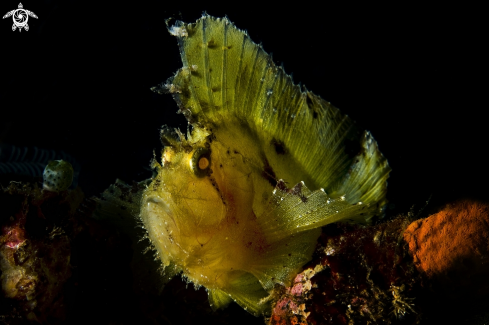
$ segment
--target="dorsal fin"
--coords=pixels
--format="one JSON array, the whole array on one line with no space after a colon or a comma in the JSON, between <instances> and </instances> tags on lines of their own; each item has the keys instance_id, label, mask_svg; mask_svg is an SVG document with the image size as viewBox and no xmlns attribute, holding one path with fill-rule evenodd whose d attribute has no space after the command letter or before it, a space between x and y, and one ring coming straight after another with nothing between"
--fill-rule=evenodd
<instances>
[{"instance_id":1,"label":"dorsal fin","mask_svg":"<svg viewBox=\"0 0 489 325\"><path fill-rule=\"evenodd\" d=\"M274 64L269 55L244 32L238 29L226 18L216 18L206 15L193 24L178 23L169 31L178 38L183 67L164 86L171 92L190 123L212 130L218 137L221 130L232 130L234 137L244 134L252 139L256 146L253 150L259 154L248 154L249 164L258 166L269 165L277 177L292 185L303 181L312 191L322 188L333 198L345 195L347 200L353 204L361 201L365 204L374 204L380 208L373 213L380 214L380 209L385 205L386 181L390 168L368 132L359 132L351 119L322 98L294 84L281 67ZM369 220L373 215L365 215L365 220Z\"/></svg>"}]
</instances>

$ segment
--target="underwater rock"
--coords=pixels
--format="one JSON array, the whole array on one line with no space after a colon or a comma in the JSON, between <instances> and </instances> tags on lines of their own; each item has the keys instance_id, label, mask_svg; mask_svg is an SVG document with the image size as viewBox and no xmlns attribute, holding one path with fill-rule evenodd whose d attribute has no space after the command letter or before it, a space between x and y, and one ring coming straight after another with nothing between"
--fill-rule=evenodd
<instances>
[{"instance_id":1,"label":"underwater rock","mask_svg":"<svg viewBox=\"0 0 489 325\"><path fill-rule=\"evenodd\" d=\"M377 324L399 324L392 321L399 317L408 320L407 324L415 324L419 319L419 308L412 303L419 289L418 273L403 245L400 235L409 222L408 218L402 217L379 225L368 227L343 224L328 225L323 229L314 258L305 270L297 276L292 287L282 288L275 302L270 325L292 324L291 317L304 324Z\"/></svg>"},{"instance_id":2,"label":"underwater rock","mask_svg":"<svg viewBox=\"0 0 489 325\"><path fill-rule=\"evenodd\" d=\"M40 189L35 182L34 185L11 182L7 187L0 189L0 320L8 324L49 324L82 323L90 321L97 324L106 323L119 316L126 317L135 309L128 308L124 314L114 313L116 309L131 301L131 288L132 280L129 267L130 255L130 245L125 238L91 218L96 205L94 201L86 200L80 188L57 193ZM99 320L93 320L96 314Z\"/></svg>"},{"instance_id":3,"label":"underwater rock","mask_svg":"<svg viewBox=\"0 0 489 325\"><path fill-rule=\"evenodd\" d=\"M343 224L329 225L324 228L315 257L296 278L290 287L276 289L276 296L272 316L269 323L274 325L301 324L413 324L458 320L460 324L474 312L470 306L489 299L489 269L488 265L489 251L489 205L473 201L461 201L447 206L438 213L411 223L412 217L402 216L388 222L369 227L362 227ZM443 312L452 307L459 312L448 314ZM467 314L461 313L466 308Z\"/></svg>"},{"instance_id":4,"label":"underwater rock","mask_svg":"<svg viewBox=\"0 0 489 325\"><path fill-rule=\"evenodd\" d=\"M404 232L404 239L409 245L409 250L414 259L414 263L419 271L425 274L429 278L433 290L444 293L454 299L469 294L472 299L489 295L489 204L470 200L461 200L456 202L448 204L437 213L425 219L414 221Z\"/></svg>"},{"instance_id":5,"label":"underwater rock","mask_svg":"<svg viewBox=\"0 0 489 325\"><path fill-rule=\"evenodd\" d=\"M72 268L70 264L70 240L67 227L69 217L73 215L83 198L83 194L78 190L59 196L51 192L43 191L36 186L11 182L8 187L0 191L1 208L0 213L0 226L2 231L0 237L0 259L1 283L3 295L0 314L6 314L14 318L21 318L38 322L45 323L49 317L64 319L66 311L63 306L65 302L63 294L64 285L72 274ZM17 313L5 312L8 306L14 309Z\"/></svg>"},{"instance_id":6,"label":"underwater rock","mask_svg":"<svg viewBox=\"0 0 489 325\"><path fill-rule=\"evenodd\" d=\"M131 269L132 247L129 239L91 217L100 203L84 199L80 188L59 193L44 191L37 186L13 182L0 192L0 274L1 280L0 319L8 324L79 324L90 322L97 324L117 323L192 324L202 321L215 324L261 324L263 320L252 316L235 304L216 313L209 305L207 294L203 287L197 290L177 276L173 278L161 292L144 292L133 287L154 284L152 276L144 284ZM411 222L412 217L400 217L388 222L368 227L345 224L334 224L324 227L312 260L295 278L289 287L275 286L273 312L269 324L369 324L424 324L439 321L438 311L454 307L455 316L462 320L461 312L473 303L477 308L466 313L466 318L484 309L484 302L488 302L487 241L488 205L470 201L463 201L450 205L428 218ZM112 195L122 197L137 193L144 184L123 185L119 181L112 189ZM147 267L141 260L136 260L144 278ZM460 324L484 324L480 321ZM444 262L431 263L441 257Z\"/></svg>"}]
</instances>

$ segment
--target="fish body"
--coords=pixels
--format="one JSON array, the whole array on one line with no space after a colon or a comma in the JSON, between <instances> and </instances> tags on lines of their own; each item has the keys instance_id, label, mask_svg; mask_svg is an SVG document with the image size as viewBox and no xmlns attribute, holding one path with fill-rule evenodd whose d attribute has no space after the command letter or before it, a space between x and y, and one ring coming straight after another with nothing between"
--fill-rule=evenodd
<instances>
[{"instance_id":1,"label":"fish body","mask_svg":"<svg viewBox=\"0 0 489 325\"><path fill-rule=\"evenodd\" d=\"M171 92L191 127L187 134L165 127L160 131L164 147L161 158L152 162L156 174L141 195L139 216L164 267L172 273L179 273L198 286L203 286L208 290L210 303L214 309L223 307L233 300L256 316L267 312L267 297L276 284L287 285L304 264L310 260L322 226L333 222L344 221L367 223L375 216L381 217L386 201L386 182L390 169L369 132L359 132L349 117L318 96L294 84L281 67L275 65L268 54L228 20L205 15L192 25L179 22L169 30L178 39L183 67L165 83L152 90L159 92Z\"/></svg>"}]
</instances>

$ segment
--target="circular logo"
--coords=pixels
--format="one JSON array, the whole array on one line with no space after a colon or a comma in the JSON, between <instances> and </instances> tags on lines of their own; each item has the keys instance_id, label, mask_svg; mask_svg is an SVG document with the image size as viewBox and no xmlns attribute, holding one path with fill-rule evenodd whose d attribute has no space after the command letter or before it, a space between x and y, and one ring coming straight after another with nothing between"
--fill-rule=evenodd
<instances>
[{"instance_id":1,"label":"circular logo","mask_svg":"<svg viewBox=\"0 0 489 325\"><path fill-rule=\"evenodd\" d=\"M13 18L14 24L18 27L24 27L27 23L28 19L28 15L26 11L23 9L18 9L14 11Z\"/></svg>"}]
</instances>

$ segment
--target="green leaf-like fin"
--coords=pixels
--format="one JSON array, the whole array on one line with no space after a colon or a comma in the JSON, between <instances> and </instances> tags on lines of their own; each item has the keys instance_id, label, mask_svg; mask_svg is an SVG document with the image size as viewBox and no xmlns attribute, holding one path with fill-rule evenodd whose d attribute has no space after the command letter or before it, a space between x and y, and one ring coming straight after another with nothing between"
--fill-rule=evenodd
<instances>
[{"instance_id":1,"label":"green leaf-like fin","mask_svg":"<svg viewBox=\"0 0 489 325\"><path fill-rule=\"evenodd\" d=\"M214 311L227 307L227 305L233 301L233 299L225 292L221 290L217 289L209 289L208 292L209 303L211 307Z\"/></svg>"},{"instance_id":2,"label":"green leaf-like fin","mask_svg":"<svg viewBox=\"0 0 489 325\"><path fill-rule=\"evenodd\" d=\"M256 316L269 312L268 311L269 304L265 302L269 294L264 289L258 279L253 274L246 272L236 271L236 276L227 286L226 290L230 297L246 310Z\"/></svg>"},{"instance_id":3,"label":"green leaf-like fin","mask_svg":"<svg viewBox=\"0 0 489 325\"><path fill-rule=\"evenodd\" d=\"M253 138L253 149L245 153L249 163L262 170L265 161L277 177L292 185L304 182L312 191L323 188L331 198L344 197L351 205L360 202L366 205L374 205L378 207L361 215L350 214L345 218L359 222L368 222L374 215L381 216L386 202L386 182L390 169L369 132L359 132L351 119L322 98L294 84L282 68L274 64L269 55L244 32L238 29L226 18L216 18L205 15L194 24L179 22L169 30L178 40L183 66L164 86L172 94L190 123L210 129L219 140L232 146L232 139ZM263 213L258 207L256 214Z\"/></svg>"},{"instance_id":4,"label":"green leaf-like fin","mask_svg":"<svg viewBox=\"0 0 489 325\"><path fill-rule=\"evenodd\" d=\"M236 276L228 285L225 292L218 289L212 289L208 291L210 306L215 310L226 307L231 301L235 301L246 310L256 316L268 312L269 303L264 302L269 294L264 289L260 283L254 275L250 273L239 271L235 271Z\"/></svg>"},{"instance_id":5,"label":"green leaf-like fin","mask_svg":"<svg viewBox=\"0 0 489 325\"><path fill-rule=\"evenodd\" d=\"M362 217L367 214L372 214L377 208L373 205L368 205L360 203L351 204L343 197L332 198L322 189L312 192L302 182L289 189L285 184L283 180L279 180L273 194L269 200L266 212L258 217L261 229L266 235L270 245L265 256L261 259L257 259L250 267L252 272L260 281L265 290L271 290L275 283L287 284L291 274L297 274L302 266L310 260L315 247L315 243L321 232L321 227L330 223L349 220L352 215Z\"/></svg>"}]
</instances>

